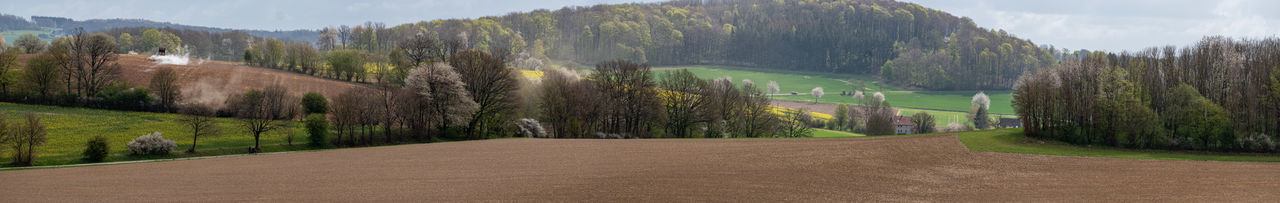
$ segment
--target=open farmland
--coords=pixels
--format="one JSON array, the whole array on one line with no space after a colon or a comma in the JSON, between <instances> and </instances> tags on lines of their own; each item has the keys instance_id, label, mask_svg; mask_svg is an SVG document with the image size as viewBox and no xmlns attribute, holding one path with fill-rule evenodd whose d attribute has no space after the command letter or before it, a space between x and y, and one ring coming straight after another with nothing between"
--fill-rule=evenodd
<instances>
[{"instance_id":1,"label":"open farmland","mask_svg":"<svg viewBox=\"0 0 1280 203\"><path fill-rule=\"evenodd\" d=\"M703 78L719 78L727 76L732 78L735 84L741 85L742 79L749 79L756 83L760 88L765 88L769 81L775 81L779 84L781 91L774 99L783 100L813 102L814 98L809 94L814 87L823 87L826 95L817 102L834 104L842 103L852 104L857 102L850 96L840 97L841 91L853 92L852 83L862 83L869 98L871 93L879 91L885 94L888 102L895 107L921 109L965 112L969 110L972 97L978 91L916 91L890 85L881 85L872 78L864 76L851 77L850 75L806 72L785 71L719 66L688 66L675 68L656 68L656 71L669 71L679 69L686 69ZM1001 91L986 91L992 101L991 112L998 114L1014 114L1011 104L1011 91L1003 90ZM789 95L793 90L800 95Z\"/></svg>"},{"instance_id":2,"label":"open farmland","mask_svg":"<svg viewBox=\"0 0 1280 203\"><path fill-rule=\"evenodd\" d=\"M22 202L37 201L73 202L123 198L150 201L634 201L820 201L968 201L991 202L1018 201L1213 201L1217 202L1268 201L1280 198L1280 163L1173 161L1051 156L968 151L955 134L869 138L801 139L692 139L622 140L506 139L334 150L298 153L120 165L0 172L0 180L25 183L23 187L0 190L7 200Z\"/></svg>"}]
</instances>

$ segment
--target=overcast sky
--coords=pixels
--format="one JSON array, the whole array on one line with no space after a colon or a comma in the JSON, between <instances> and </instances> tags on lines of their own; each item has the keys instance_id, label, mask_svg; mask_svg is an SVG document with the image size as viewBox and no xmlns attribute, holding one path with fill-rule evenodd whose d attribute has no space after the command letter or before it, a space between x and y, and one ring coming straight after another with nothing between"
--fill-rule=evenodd
<instances>
[{"instance_id":1,"label":"overcast sky","mask_svg":"<svg viewBox=\"0 0 1280 203\"><path fill-rule=\"evenodd\" d=\"M908 0L928 7L971 18L981 27L1003 29L1019 37L1030 39L1039 44L1051 44L1062 48L1119 51L1166 45L1188 45L1206 35L1223 35L1233 37L1255 37L1274 36L1280 33L1280 0L1235 0L1217 1L1195 0L1073 0L1069 1L983 0ZM470 18L543 8L556 9L566 6L632 2L653 2L657 0L401 0L379 1L305 0L289 1L241 0L197 1L171 0L167 1L143 0L103 1L97 0L6 0L0 3L0 12L26 17L33 15L69 17L78 20L101 18L136 18L183 24L215 27L270 30L313 29L331 25L356 24L368 21L384 22L390 25L446 18Z\"/></svg>"},{"instance_id":2,"label":"overcast sky","mask_svg":"<svg viewBox=\"0 0 1280 203\"><path fill-rule=\"evenodd\" d=\"M959 16L969 16L981 27L1002 29L1022 38L1030 39L1038 44L1049 44L1065 48L1115 51L1136 50L1153 46L1175 45L1180 46L1190 45L1207 35L1221 35L1236 38L1247 37L1256 38L1280 35L1280 0L1231 0L1219 1L1197 0L1071 0L1067 1L985 0L908 0L930 8L938 9Z\"/></svg>"}]
</instances>

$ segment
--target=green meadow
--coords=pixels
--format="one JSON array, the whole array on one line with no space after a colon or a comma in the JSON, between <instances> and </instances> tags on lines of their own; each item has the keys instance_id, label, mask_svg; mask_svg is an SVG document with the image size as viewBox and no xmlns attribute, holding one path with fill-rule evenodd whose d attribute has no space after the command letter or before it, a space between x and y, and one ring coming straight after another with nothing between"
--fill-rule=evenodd
<instances>
[{"instance_id":1,"label":"green meadow","mask_svg":"<svg viewBox=\"0 0 1280 203\"><path fill-rule=\"evenodd\" d=\"M959 139L970 151L995 152L1065 156L1100 157L1111 158L1142 159L1173 160L1218 161L1267 162L1280 162L1280 157L1273 154L1249 153L1232 153L1193 151L1186 151L1126 149L1106 146L1079 146L1056 141L1028 138L1024 136L1021 129L999 129L997 130L974 131L958 133Z\"/></svg>"},{"instance_id":2,"label":"green meadow","mask_svg":"<svg viewBox=\"0 0 1280 203\"><path fill-rule=\"evenodd\" d=\"M191 133L176 120L181 116L174 114L118 111L4 103L0 103L0 110L11 124L19 122L24 112L35 112L47 129L47 141L37 149L34 165L55 165L83 163L81 155L87 141L93 137L99 135L108 137L111 153L106 162L166 158L174 158L247 153L253 142L252 136L238 127L234 119L218 118L218 126L222 128L222 135L214 137L200 137L197 147L197 153L185 153L192 143ZM289 127L264 135L260 141L265 152L308 149L305 133L300 124L291 123ZM164 138L175 140L179 145L169 156L130 156L126 145L135 138L152 132L161 132ZM4 154L0 158L0 163L7 164L11 162L10 149L5 147L0 149ZM293 145L288 145L288 135L293 135Z\"/></svg>"},{"instance_id":3,"label":"green meadow","mask_svg":"<svg viewBox=\"0 0 1280 203\"><path fill-rule=\"evenodd\" d=\"M4 38L5 42L5 46L12 46L15 41L21 36L27 34L31 34L39 36L41 34L51 34L53 30L10 30L6 31L0 32L0 36ZM42 38L42 40L48 41L52 39L46 39Z\"/></svg>"}]
</instances>

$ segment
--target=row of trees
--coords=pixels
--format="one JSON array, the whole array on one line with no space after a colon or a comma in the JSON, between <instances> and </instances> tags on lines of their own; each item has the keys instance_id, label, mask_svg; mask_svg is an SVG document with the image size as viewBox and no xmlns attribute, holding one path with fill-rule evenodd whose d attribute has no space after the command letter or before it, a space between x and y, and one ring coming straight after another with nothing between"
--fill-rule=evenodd
<instances>
[{"instance_id":1,"label":"row of trees","mask_svg":"<svg viewBox=\"0 0 1280 203\"><path fill-rule=\"evenodd\" d=\"M1136 148L1166 148L1229 151L1275 151L1276 136L1280 134L1280 52L1280 39L1236 40L1220 37L1207 37L1195 45L1179 49L1174 47L1152 48L1140 52L1114 54L1095 52L1078 61L1067 61L1061 65L1022 76L1015 87L1014 104L1023 122L1027 136L1049 139L1056 139L1079 144L1100 144Z\"/></svg>"},{"instance_id":2,"label":"row of trees","mask_svg":"<svg viewBox=\"0 0 1280 203\"><path fill-rule=\"evenodd\" d=\"M402 85L378 82L376 90L357 90L344 93L333 98L329 117L337 136L336 145L363 145L414 140L453 139L478 139L521 135L564 138L727 137L757 137L782 136L779 126L789 124L770 110L768 97L750 81L744 81L740 89L727 79L711 80L701 79L686 71L677 71L656 78L647 66L624 61L601 62L586 79L571 71L556 69L547 72L541 80L531 81L524 79L499 56L476 50L466 50L451 54L441 54L434 48L430 51L409 53L410 64L421 63L420 67L408 71ZM538 130L529 130L518 121L531 121ZM432 62L442 58L444 62ZM543 131L541 125L549 126Z\"/></svg>"},{"instance_id":3,"label":"row of trees","mask_svg":"<svg viewBox=\"0 0 1280 203\"><path fill-rule=\"evenodd\" d=\"M655 78L647 66L624 61L611 61L598 64L589 76L583 80L573 71L555 70L546 73L541 82L537 103L543 122L551 126L546 136L564 138L614 137L634 137L638 138L659 137L687 138L692 137L722 138L733 137L773 137L810 136L804 131L788 130L786 126L808 126L807 119L787 120L771 111L769 97L750 80L743 80L739 86L726 78L710 80L700 79L687 70L665 72ZM807 112L793 114L808 116Z\"/></svg>"}]
</instances>

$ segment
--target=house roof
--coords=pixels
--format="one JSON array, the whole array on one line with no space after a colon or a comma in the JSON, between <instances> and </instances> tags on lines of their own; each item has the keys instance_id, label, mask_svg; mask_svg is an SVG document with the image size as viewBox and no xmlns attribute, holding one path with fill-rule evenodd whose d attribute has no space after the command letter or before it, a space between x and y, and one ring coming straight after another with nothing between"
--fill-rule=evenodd
<instances>
[{"instance_id":1,"label":"house roof","mask_svg":"<svg viewBox=\"0 0 1280 203\"><path fill-rule=\"evenodd\" d=\"M1000 123L1003 124L1014 124L1023 123L1023 120L1013 119L1010 118L1012 117L1000 117Z\"/></svg>"},{"instance_id":2,"label":"house roof","mask_svg":"<svg viewBox=\"0 0 1280 203\"><path fill-rule=\"evenodd\" d=\"M894 120L894 125L902 126L903 125L909 125L914 126L915 124L912 120L912 118L907 116L896 116Z\"/></svg>"},{"instance_id":3,"label":"house roof","mask_svg":"<svg viewBox=\"0 0 1280 203\"><path fill-rule=\"evenodd\" d=\"M1005 126L1014 125L1020 125L1020 119L1014 118L1000 118L999 120L1000 124Z\"/></svg>"}]
</instances>

